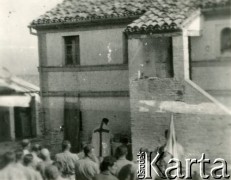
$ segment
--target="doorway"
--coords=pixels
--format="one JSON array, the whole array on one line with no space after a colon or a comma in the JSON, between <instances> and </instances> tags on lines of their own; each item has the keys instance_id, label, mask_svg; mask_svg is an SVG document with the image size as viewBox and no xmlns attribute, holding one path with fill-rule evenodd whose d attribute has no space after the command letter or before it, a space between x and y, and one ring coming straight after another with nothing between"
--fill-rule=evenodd
<instances>
[{"instance_id":1,"label":"doorway","mask_svg":"<svg viewBox=\"0 0 231 180\"><path fill-rule=\"evenodd\" d=\"M71 143L72 147L71 151L74 152L79 152L81 146L80 137L80 124L81 126L80 119L81 117L79 108L78 103L65 102L64 115L64 138L65 140L69 140Z\"/></svg>"},{"instance_id":2,"label":"doorway","mask_svg":"<svg viewBox=\"0 0 231 180\"><path fill-rule=\"evenodd\" d=\"M9 108L7 107L0 107L0 142L2 141L6 141L11 139L10 134L10 119Z\"/></svg>"},{"instance_id":3,"label":"doorway","mask_svg":"<svg viewBox=\"0 0 231 180\"><path fill-rule=\"evenodd\" d=\"M31 108L19 107L15 107L15 135L16 139L28 138L32 137L32 130L31 113Z\"/></svg>"}]
</instances>

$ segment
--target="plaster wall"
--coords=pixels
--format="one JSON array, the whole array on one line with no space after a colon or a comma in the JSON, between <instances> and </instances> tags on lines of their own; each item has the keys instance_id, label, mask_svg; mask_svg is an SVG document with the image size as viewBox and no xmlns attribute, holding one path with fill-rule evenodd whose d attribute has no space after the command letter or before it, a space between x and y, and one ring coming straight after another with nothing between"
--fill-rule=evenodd
<instances>
[{"instance_id":1,"label":"plaster wall","mask_svg":"<svg viewBox=\"0 0 231 180\"><path fill-rule=\"evenodd\" d=\"M221 32L223 29L228 27L231 28L231 20L230 22L231 16L229 15L224 15L214 16L208 15L204 17L202 25L202 31L200 36L196 37L191 37L191 58L192 62L192 81L194 82L207 91L215 90L218 95L210 94L212 95L225 105L230 108L231 100L231 96L225 93L227 95L222 95L226 91L231 91L231 65L230 67L231 52L221 53Z\"/></svg>"},{"instance_id":2,"label":"plaster wall","mask_svg":"<svg viewBox=\"0 0 231 180\"><path fill-rule=\"evenodd\" d=\"M213 67L213 66L211 67L197 67L193 68L192 80L196 83L201 87L206 90L231 90L231 66L217 67Z\"/></svg>"},{"instance_id":3,"label":"plaster wall","mask_svg":"<svg viewBox=\"0 0 231 180\"><path fill-rule=\"evenodd\" d=\"M100 28L100 29L96 28L92 28L74 29L69 31L63 32L58 31L56 32L50 32L46 34L47 50L47 66L65 66L64 53L64 36L74 36L78 35L80 40L80 65L88 65L111 64L123 64L123 32L125 27L115 27Z\"/></svg>"},{"instance_id":4,"label":"plaster wall","mask_svg":"<svg viewBox=\"0 0 231 180\"><path fill-rule=\"evenodd\" d=\"M215 60L220 58L231 57L231 53L222 55L220 51L220 34L222 30L223 29L227 27L231 28L231 22L230 20L231 16L226 16L210 17L205 16L202 26L202 29L201 36L197 37L192 37L191 40L191 46L192 50L191 53L192 59L193 61L210 60Z\"/></svg>"},{"instance_id":5,"label":"plaster wall","mask_svg":"<svg viewBox=\"0 0 231 180\"><path fill-rule=\"evenodd\" d=\"M79 72L49 72L45 74L46 76L47 85L46 89L50 91L104 91L127 91L129 86L128 77L128 71L124 70L117 70L115 71L101 71Z\"/></svg>"}]
</instances>

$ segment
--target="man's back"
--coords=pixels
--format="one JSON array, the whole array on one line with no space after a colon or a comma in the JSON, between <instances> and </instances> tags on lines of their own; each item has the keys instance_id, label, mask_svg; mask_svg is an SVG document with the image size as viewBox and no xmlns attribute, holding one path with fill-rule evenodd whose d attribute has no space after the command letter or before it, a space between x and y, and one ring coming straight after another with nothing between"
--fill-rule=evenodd
<instances>
[{"instance_id":1,"label":"man's back","mask_svg":"<svg viewBox=\"0 0 231 180\"><path fill-rule=\"evenodd\" d=\"M99 168L97 163L93 162L90 158L86 157L86 158L79 160L76 164L75 172L76 174L76 179L81 180L92 180L93 177L97 174L99 174Z\"/></svg>"},{"instance_id":2,"label":"man's back","mask_svg":"<svg viewBox=\"0 0 231 180\"><path fill-rule=\"evenodd\" d=\"M30 167L25 167L25 171L24 171L26 176L28 180L42 180L42 177L39 172L38 172L31 167L29 166Z\"/></svg>"},{"instance_id":3,"label":"man's back","mask_svg":"<svg viewBox=\"0 0 231 180\"><path fill-rule=\"evenodd\" d=\"M37 171L40 172L40 173L44 180L45 178L45 168L51 165L52 165L53 161L43 161L39 163L38 164L36 168Z\"/></svg>"},{"instance_id":4,"label":"man's back","mask_svg":"<svg viewBox=\"0 0 231 180\"><path fill-rule=\"evenodd\" d=\"M33 167L36 169L39 163L42 162L42 158L41 160L35 152L30 153L33 155Z\"/></svg>"},{"instance_id":5,"label":"man's back","mask_svg":"<svg viewBox=\"0 0 231 180\"><path fill-rule=\"evenodd\" d=\"M62 170L61 170L63 175L65 176L74 175L75 173L75 165L78 160L79 159L77 155L72 153L68 151L62 153L56 154L55 158L57 162L59 162L61 165Z\"/></svg>"},{"instance_id":6,"label":"man's back","mask_svg":"<svg viewBox=\"0 0 231 180\"><path fill-rule=\"evenodd\" d=\"M16 164L11 164L7 166L1 170L0 177L1 180L10 180L8 179L15 180L25 180L26 178L26 174L25 176L24 171L21 171Z\"/></svg>"}]
</instances>

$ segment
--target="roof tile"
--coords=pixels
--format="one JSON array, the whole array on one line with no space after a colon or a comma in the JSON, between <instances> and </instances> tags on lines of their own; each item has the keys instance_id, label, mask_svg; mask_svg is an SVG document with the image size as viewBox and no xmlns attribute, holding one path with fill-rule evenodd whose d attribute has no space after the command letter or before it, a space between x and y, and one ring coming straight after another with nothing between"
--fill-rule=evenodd
<instances>
[{"instance_id":1,"label":"roof tile","mask_svg":"<svg viewBox=\"0 0 231 180\"><path fill-rule=\"evenodd\" d=\"M43 15L32 21L31 26L35 27L40 25L56 23L64 24L70 22L76 23L84 21L101 19L114 18L127 18L135 15L140 17L129 25L126 30L128 32L136 32L140 30L146 31L158 29L179 29L182 22L194 11L199 8L213 7L229 5L231 4L231 0L115 0L65 0L54 8L47 12Z\"/></svg>"}]
</instances>

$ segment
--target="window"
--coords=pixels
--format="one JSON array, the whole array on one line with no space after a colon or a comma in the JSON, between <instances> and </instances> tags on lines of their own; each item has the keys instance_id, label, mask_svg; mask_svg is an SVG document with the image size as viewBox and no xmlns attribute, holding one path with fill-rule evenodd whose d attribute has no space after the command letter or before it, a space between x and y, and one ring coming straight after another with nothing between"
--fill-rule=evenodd
<instances>
[{"instance_id":1,"label":"window","mask_svg":"<svg viewBox=\"0 0 231 180\"><path fill-rule=\"evenodd\" d=\"M224 28L221 32L221 38L220 36L221 40L221 52L222 54L226 52L231 52L231 28Z\"/></svg>"},{"instance_id":2,"label":"window","mask_svg":"<svg viewBox=\"0 0 231 180\"><path fill-rule=\"evenodd\" d=\"M80 63L80 49L79 40L79 36L66 36L64 37L65 49L65 64L68 65L79 65Z\"/></svg>"}]
</instances>

